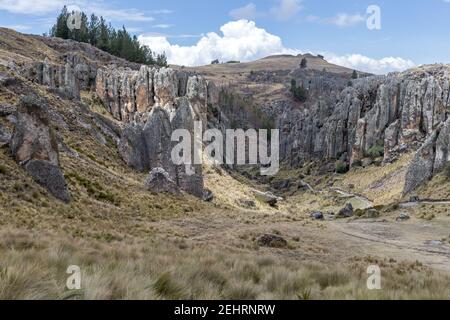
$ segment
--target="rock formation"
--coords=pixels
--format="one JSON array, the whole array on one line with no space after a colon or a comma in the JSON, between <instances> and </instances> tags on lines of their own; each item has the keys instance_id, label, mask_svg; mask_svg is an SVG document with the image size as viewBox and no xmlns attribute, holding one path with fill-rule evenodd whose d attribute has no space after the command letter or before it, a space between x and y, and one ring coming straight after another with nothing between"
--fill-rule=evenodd
<instances>
[{"instance_id":1,"label":"rock formation","mask_svg":"<svg viewBox=\"0 0 450 320\"><path fill-rule=\"evenodd\" d=\"M218 93L213 83L209 82L198 76L176 71L168 68L153 68L143 65L138 72L128 68L120 68L116 69L104 68L98 70L96 82L96 90L97 94L107 109L115 119L123 122L125 127L118 145L119 152L126 163L135 169L141 171L147 171L162 167L180 189L201 198L203 194L203 178L201 165L193 165L189 167L173 164L171 157L172 148L176 143L171 141L172 131L179 129L189 130L193 138L195 121L201 121L205 129L207 125L207 104L218 105ZM192 150L195 142L192 140Z\"/></svg>"},{"instance_id":2,"label":"rock formation","mask_svg":"<svg viewBox=\"0 0 450 320\"><path fill-rule=\"evenodd\" d=\"M54 90L59 94L70 99L79 99L80 93L79 81L76 76L74 68L68 63L64 65L51 63L47 58L42 62L37 62L27 66L22 70L22 74L29 80L41 85L47 86L49 89Z\"/></svg>"},{"instance_id":3,"label":"rock formation","mask_svg":"<svg viewBox=\"0 0 450 320\"><path fill-rule=\"evenodd\" d=\"M145 183L146 188L150 191L157 193L168 193L178 195L180 192L175 182L171 179L169 174L162 168L156 167L150 172L146 182Z\"/></svg>"},{"instance_id":4,"label":"rock formation","mask_svg":"<svg viewBox=\"0 0 450 320\"><path fill-rule=\"evenodd\" d=\"M449 66L433 65L410 70L403 73L395 73L384 76L375 76L354 80L352 85L340 91L339 86L325 95L316 90L311 92L311 99L305 108L297 109L287 106L278 120L278 125L281 131L281 140L280 151L285 163L292 166L297 166L306 161L316 159L331 161L341 160L351 165L367 157L373 147L384 148L384 162L390 162L396 159L399 154L418 148L426 141L415 161L416 165L432 175L437 170L427 162L434 161L432 146L440 135L439 144L443 146L439 154L439 169L448 160L445 134L438 134L439 129L447 119L450 109ZM419 185L410 181L404 190L408 192ZM426 174L424 179L430 178L430 174ZM426 168L422 167L425 160Z\"/></svg>"},{"instance_id":5,"label":"rock formation","mask_svg":"<svg viewBox=\"0 0 450 320\"><path fill-rule=\"evenodd\" d=\"M44 101L34 95L23 97L20 101L17 113L17 122L10 143L10 147L15 160L40 184L48 190L53 195L57 198L65 202L71 201L65 179L59 167L59 163L58 146L56 138L50 127L47 112L48 107Z\"/></svg>"}]
</instances>

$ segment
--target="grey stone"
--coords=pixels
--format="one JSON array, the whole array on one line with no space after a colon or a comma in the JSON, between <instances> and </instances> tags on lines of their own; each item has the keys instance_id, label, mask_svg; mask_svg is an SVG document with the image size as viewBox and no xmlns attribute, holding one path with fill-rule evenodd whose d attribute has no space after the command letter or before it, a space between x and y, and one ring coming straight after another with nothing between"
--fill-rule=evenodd
<instances>
[{"instance_id":1,"label":"grey stone","mask_svg":"<svg viewBox=\"0 0 450 320\"><path fill-rule=\"evenodd\" d=\"M32 160L28 162L24 166L27 171L33 178L36 182L44 187L54 196L58 199L66 203L70 201L70 196L68 190L66 181L59 167L50 163L46 161L36 160Z\"/></svg>"},{"instance_id":2,"label":"grey stone","mask_svg":"<svg viewBox=\"0 0 450 320\"><path fill-rule=\"evenodd\" d=\"M204 189L203 192L203 198L202 196L203 201L208 202L212 202L214 199L214 195L212 191L208 189Z\"/></svg>"},{"instance_id":3,"label":"grey stone","mask_svg":"<svg viewBox=\"0 0 450 320\"><path fill-rule=\"evenodd\" d=\"M345 207L338 212L338 217L347 218L352 217L354 215L354 211L353 207L351 203L347 203Z\"/></svg>"},{"instance_id":4,"label":"grey stone","mask_svg":"<svg viewBox=\"0 0 450 320\"><path fill-rule=\"evenodd\" d=\"M34 95L24 96L20 101L17 114L17 121L11 141L10 146L14 159L25 168L35 181L43 186L53 195L57 198L65 202L69 202L70 198L69 193L65 179L59 167L58 143L55 135L49 125L49 121L47 111L48 107L45 101Z\"/></svg>"},{"instance_id":5,"label":"grey stone","mask_svg":"<svg viewBox=\"0 0 450 320\"><path fill-rule=\"evenodd\" d=\"M171 179L169 174L162 168L154 168L150 173L145 183L145 187L150 191L157 193L167 193L177 195L181 194L174 181Z\"/></svg>"},{"instance_id":6,"label":"grey stone","mask_svg":"<svg viewBox=\"0 0 450 320\"><path fill-rule=\"evenodd\" d=\"M397 222L405 221L410 220L410 218L409 214L405 213L400 213L400 214L396 219Z\"/></svg>"},{"instance_id":7,"label":"grey stone","mask_svg":"<svg viewBox=\"0 0 450 320\"><path fill-rule=\"evenodd\" d=\"M252 190L253 193L256 198L260 201L264 203L266 203L273 207L276 206L277 203L283 199L281 198L276 196L269 192L263 192L256 190Z\"/></svg>"},{"instance_id":8,"label":"grey stone","mask_svg":"<svg viewBox=\"0 0 450 320\"><path fill-rule=\"evenodd\" d=\"M313 212L312 214L311 212L311 217L316 220L323 220L324 218L324 216L322 212Z\"/></svg>"}]
</instances>

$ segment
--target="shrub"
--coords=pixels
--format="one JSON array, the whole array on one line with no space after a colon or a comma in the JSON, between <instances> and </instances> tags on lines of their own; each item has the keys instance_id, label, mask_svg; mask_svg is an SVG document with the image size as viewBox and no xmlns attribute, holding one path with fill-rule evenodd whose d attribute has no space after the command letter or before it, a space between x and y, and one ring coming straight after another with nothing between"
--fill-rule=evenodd
<instances>
[{"instance_id":1,"label":"shrub","mask_svg":"<svg viewBox=\"0 0 450 320\"><path fill-rule=\"evenodd\" d=\"M383 156L384 154L384 146L380 145L382 144L378 144L370 148L367 152L367 156L368 156L373 159L375 159Z\"/></svg>"},{"instance_id":2,"label":"shrub","mask_svg":"<svg viewBox=\"0 0 450 320\"><path fill-rule=\"evenodd\" d=\"M347 164L343 162L339 161L337 162L336 163L336 173L340 174L344 174L348 172L349 170L349 168Z\"/></svg>"},{"instance_id":3,"label":"shrub","mask_svg":"<svg viewBox=\"0 0 450 320\"><path fill-rule=\"evenodd\" d=\"M7 169L8 168L2 165L0 165L0 174L6 175L8 171Z\"/></svg>"},{"instance_id":4,"label":"shrub","mask_svg":"<svg viewBox=\"0 0 450 320\"><path fill-rule=\"evenodd\" d=\"M293 95L295 99L301 102L305 102L308 98L308 91L302 87L301 86L297 87L297 84L295 79L292 79L291 82L291 88L290 90Z\"/></svg>"},{"instance_id":5,"label":"shrub","mask_svg":"<svg viewBox=\"0 0 450 320\"><path fill-rule=\"evenodd\" d=\"M450 178L450 162L448 163L447 164L445 168L445 175L449 180Z\"/></svg>"},{"instance_id":6,"label":"shrub","mask_svg":"<svg viewBox=\"0 0 450 320\"><path fill-rule=\"evenodd\" d=\"M304 57L301 61L300 67L303 69L307 68L307 59L305 58Z\"/></svg>"}]
</instances>

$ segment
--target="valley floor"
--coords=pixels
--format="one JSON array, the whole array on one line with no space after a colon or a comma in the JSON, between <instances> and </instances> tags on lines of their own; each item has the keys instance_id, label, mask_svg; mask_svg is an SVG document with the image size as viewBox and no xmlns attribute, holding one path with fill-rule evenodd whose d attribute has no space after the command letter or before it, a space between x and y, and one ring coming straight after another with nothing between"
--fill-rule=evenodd
<instances>
[{"instance_id":1,"label":"valley floor","mask_svg":"<svg viewBox=\"0 0 450 320\"><path fill-rule=\"evenodd\" d=\"M200 213L194 217L173 219L150 223L153 233L147 237L111 241L75 238L56 231L43 233L21 230L1 230L2 245L0 251L1 270L0 299L222 299L448 299L450 295L450 245L432 244L431 240L444 238L446 229L439 223L412 222L400 225L392 222L376 222L367 220L314 223L285 219L272 223L265 223L262 216L249 213L216 210ZM288 240L288 247L279 249L257 247L254 238L263 233L277 234ZM82 289L77 291L64 289L67 276L65 272L69 265L79 265L82 273ZM369 265L379 265L382 271L381 290L369 291L366 286L368 276L366 270Z\"/></svg>"}]
</instances>

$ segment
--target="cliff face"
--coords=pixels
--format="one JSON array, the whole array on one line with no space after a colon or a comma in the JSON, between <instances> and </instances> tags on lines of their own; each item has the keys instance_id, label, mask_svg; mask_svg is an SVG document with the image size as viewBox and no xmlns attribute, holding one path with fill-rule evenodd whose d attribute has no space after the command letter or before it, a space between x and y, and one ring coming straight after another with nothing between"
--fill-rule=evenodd
<instances>
[{"instance_id":1,"label":"cliff face","mask_svg":"<svg viewBox=\"0 0 450 320\"><path fill-rule=\"evenodd\" d=\"M96 81L96 91L103 104L115 119L123 122L125 128L118 147L120 153L127 164L139 171L148 171L157 168L163 169L172 181L183 190L199 197L203 196L203 179L201 165L195 165L190 168L174 164L171 159L171 152L174 144L171 140L172 131L179 129L187 129L193 137L195 121L202 121L204 129L207 124L207 113L208 105L213 106L218 104L218 96L217 91L213 83L195 75L190 75L167 68L160 69L142 66L138 72L127 68L103 68L98 70ZM192 149L194 149L194 141L191 141Z\"/></svg>"},{"instance_id":2,"label":"cliff face","mask_svg":"<svg viewBox=\"0 0 450 320\"><path fill-rule=\"evenodd\" d=\"M367 156L372 147L384 148L384 162L394 161L399 154L419 148L428 139L432 139L424 149L435 149L438 139L441 146L447 145L448 138L447 125L443 124L447 120L450 109L449 74L450 67L437 65L423 67L398 74L368 77L353 81L353 85L340 91L331 89L329 93L320 95L307 108L295 109L287 107L277 121L281 131L281 149L282 157L288 165L295 166L312 159L339 160L354 165ZM441 169L449 159L447 148L439 147L440 151L434 155L428 153L426 169L415 171L413 163L408 176L405 192L410 192L421 183L410 183L425 170L428 178ZM423 154L425 150L421 149L418 153Z\"/></svg>"}]
</instances>

